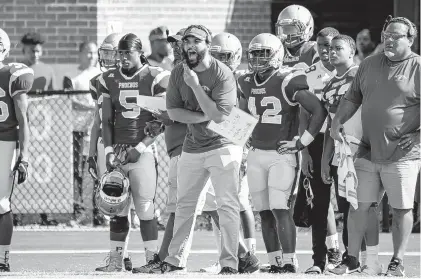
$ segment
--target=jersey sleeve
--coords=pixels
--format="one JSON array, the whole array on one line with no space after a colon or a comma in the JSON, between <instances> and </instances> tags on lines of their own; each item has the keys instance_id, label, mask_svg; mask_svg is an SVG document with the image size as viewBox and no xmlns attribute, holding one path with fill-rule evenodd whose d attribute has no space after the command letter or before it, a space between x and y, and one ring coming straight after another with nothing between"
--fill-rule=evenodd
<instances>
[{"instance_id":1,"label":"jersey sleeve","mask_svg":"<svg viewBox=\"0 0 421 279\"><path fill-rule=\"evenodd\" d=\"M167 88L166 99L166 105L167 109L184 108L183 102L177 85L177 80L180 75L181 77L180 65L174 69L173 70L170 75L168 84Z\"/></svg>"},{"instance_id":2,"label":"jersey sleeve","mask_svg":"<svg viewBox=\"0 0 421 279\"><path fill-rule=\"evenodd\" d=\"M349 101L356 104L362 104L362 101L363 97L360 84L361 84L361 79L362 71L363 73L365 67L362 65L366 64L363 62L358 69L356 74L349 89L348 90L345 94L344 98Z\"/></svg>"},{"instance_id":3,"label":"jersey sleeve","mask_svg":"<svg viewBox=\"0 0 421 279\"><path fill-rule=\"evenodd\" d=\"M25 65L18 63L20 64L13 64L10 70L11 76L10 75L9 88L9 92L11 97L14 97L21 94L24 94L30 91L32 87L34 80L34 74L33 70Z\"/></svg>"},{"instance_id":4,"label":"jersey sleeve","mask_svg":"<svg viewBox=\"0 0 421 279\"><path fill-rule=\"evenodd\" d=\"M230 115L232 108L236 105L237 101L237 83L234 76L231 72L224 72L220 77L215 86L212 90L212 98L215 102L218 109L221 112L225 115Z\"/></svg>"},{"instance_id":5,"label":"jersey sleeve","mask_svg":"<svg viewBox=\"0 0 421 279\"><path fill-rule=\"evenodd\" d=\"M97 85L98 79L100 75L98 75L91 79L90 78L89 85L89 90L91 95L93 99L93 100L97 101L98 99L98 92Z\"/></svg>"},{"instance_id":6,"label":"jersey sleeve","mask_svg":"<svg viewBox=\"0 0 421 279\"><path fill-rule=\"evenodd\" d=\"M245 80L246 78L244 74L237 79L237 89L238 97L241 98L248 100L247 99L248 96L245 95Z\"/></svg>"},{"instance_id":7,"label":"jersey sleeve","mask_svg":"<svg viewBox=\"0 0 421 279\"><path fill-rule=\"evenodd\" d=\"M105 98L110 98L110 93L106 82L106 78L103 73L98 78L98 83L97 92Z\"/></svg>"},{"instance_id":8,"label":"jersey sleeve","mask_svg":"<svg viewBox=\"0 0 421 279\"><path fill-rule=\"evenodd\" d=\"M151 88L152 95L155 96L164 94L167 90L168 85L170 76L170 72L165 70L160 72L155 76L155 77L152 83Z\"/></svg>"},{"instance_id":9,"label":"jersey sleeve","mask_svg":"<svg viewBox=\"0 0 421 279\"><path fill-rule=\"evenodd\" d=\"M303 90L309 90L309 88L306 75L301 71L296 71L298 72L291 73L286 76L283 81L281 90L284 97L288 104L292 106L298 105L298 104L295 99L295 96L298 91Z\"/></svg>"}]
</instances>

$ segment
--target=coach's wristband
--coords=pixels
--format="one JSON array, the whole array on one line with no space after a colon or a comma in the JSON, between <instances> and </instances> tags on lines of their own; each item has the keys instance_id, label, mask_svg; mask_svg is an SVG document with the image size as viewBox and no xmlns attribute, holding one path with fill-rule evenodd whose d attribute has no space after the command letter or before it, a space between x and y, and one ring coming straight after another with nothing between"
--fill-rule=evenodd
<instances>
[{"instance_id":1,"label":"coach's wristband","mask_svg":"<svg viewBox=\"0 0 421 279\"><path fill-rule=\"evenodd\" d=\"M110 153L114 153L114 148L110 146L106 147L105 148L105 155L108 155Z\"/></svg>"},{"instance_id":2,"label":"coach's wristband","mask_svg":"<svg viewBox=\"0 0 421 279\"><path fill-rule=\"evenodd\" d=\"M139 144L135 146L135 149L141 154L147 149L146 145L142 142L139 143Z\"/></svg>"},{"instance_id":3,"label":"coach's wristband","mask_svg":"<svg viewBox=\"0 0 421 279\"><path fill-rule=\"evenodd\" d=\"M301 136L299 140L300 140L301 144L305 146L306 148L314 139L314 137L306 130L305 130L302 136Z\"/></svg>"}]
</instances>

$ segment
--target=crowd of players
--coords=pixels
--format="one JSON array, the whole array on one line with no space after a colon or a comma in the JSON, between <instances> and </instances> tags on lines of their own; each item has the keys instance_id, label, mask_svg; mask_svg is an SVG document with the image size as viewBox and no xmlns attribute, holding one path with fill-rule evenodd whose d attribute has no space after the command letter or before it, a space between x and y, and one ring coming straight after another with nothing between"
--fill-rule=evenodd
<instances>
[{"instance_id":1,"label":"crowd of players","mask_svg":"<svg viewBox=\"0 0 421 279\"><path fill-rule=\"evenodd\" d=\"M298 261L295 251L297 235L293 215L296 192L303 184L310 183L314 197L311 215L314 265L306 270L306 274L321 274L325 272L338 275L360 272L367 275L377 275L383 271L378 259L378 226L376 206L386 190L393 213L393 232L394 254L385 274L391 276L404 276L403 258L412 226L412 210L417 177L420 169L419 146L419 95L420 57L410 50L417 34L416 26L405 17L387 18L382 34L384 50L363 60L358 67L354 60L356 45L352 38L331 27L324 28L316 36L316 42L309 41L313 35L314 23L310 12L302 6L290 5L279 14L275 35L263 33L252 38L247 51L248 71L237 71L242 57L241 43L233 34L222 33L214 35L203 25L192 25L170 36L168 31L156 35L170 43L174 53L173 68L163 60L163 69L144 56L140 39L134 34L109 34L99 48L99 63L104 72L90 80L91 93L96 102L96 117L92 128L89 167L93 177L100 180L95 203L101 212L110 216L110 252L107 264L95 271L115 272L126 269L136 273L168 273L185 271L191 245L196 215L203 211L211 215L219 252L219 262L212 268L221 274L252 273L260 269L260 264L254 253L256 248L254 217L248 197L252 200L254 210L259 212L269 265L264 271L272 273L297 273ZM0 68L0 147L5 155L0 161L9 172L2 174L1 180L5 182L0 189L0 271L10 271L8 257L13 229L10 201L13 173L17 174L19 184L27 178L29 134L26 113L26 92L32 87L33 71L22 64L10 63ZM164 131L170 163L167 210L170 214L163 241L159 247L156 220L154 216L154 199L156 187L156 171L152 145L156 137ZM240 147L207 128L209 121L222 123L235 106L256 117L258 122L246 147ZM140 230L145 249L146 265L133 269L127 251L130 224L128 216L132 200L140 223ZM330 202L331 184L337 187L339 210L346 215L343 242L346 250L341 256ZM167 111L150 111L136 105L138 95L165 98ZM0 30L1 61L6 57L10 49L10 42L6 33ZM14 153L19 141L19 154Z\"/></svg>"}]
</instances>

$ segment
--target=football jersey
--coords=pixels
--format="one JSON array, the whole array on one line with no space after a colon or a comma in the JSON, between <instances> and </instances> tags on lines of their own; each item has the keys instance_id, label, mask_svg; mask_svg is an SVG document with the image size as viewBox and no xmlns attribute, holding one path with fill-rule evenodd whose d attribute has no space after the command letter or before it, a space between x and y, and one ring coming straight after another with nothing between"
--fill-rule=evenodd
<instances>
[{"instance_id":1,"label":"football jersey","mask_svg":"<svg viewBox=\"0 0 421 279\"><path fill-rule=\"evenodd\" d=\"M291 54L287 48L284 48L285 53L283 61L283 65L285 66L297 68L301 69L305 69L307 68L316 62L320 59L317 52L316 45L317 47L316 42L312 41L308 41L310 42L305 42L295 54Z\"/></svg>"},{"instance_id":2,"label":"football jersey","mask_svg":"<svg viewBox=\"0 0 421 279\"><path fill-rule=\"evenodd\" d=\"M154 96L166 92L170 72L162 70L162 68L145 65L136 72L133 76L129 77L122 73L120 69L113 69L99 76L100 90L100 95L111 100L112 105L114 112L113 139L113 144L128 144L135 145L142 141L145 136L144 131L147 122L152 121L154 118L150 112L137 106L137 96Z\"/></svg>"},{"instance_id":3,"label":"football jersey","mask_svg":"<svg viewBox=\"0 0 421 279\"><path fill-rule=\"evenodd\" d=\"M89 81L89 90L91 94L92 98L96 103L98 107L99 111L98 109L99 117L101 122L100 125L100 129L102 129L102 105L103 97L100 93L99 86L99 78L101 75L102 74L98 74Z\"/></svg>"},{"instance_id":4,"label":"football jersey","mask_svg":"<svg viewBox=\"0 0 421 279\"><path fill-rule=\"evenodd\" d=\"M346 73L341 76L336 76L331 79L323 90L322 97L322 101L325 105L331 119L333 119L335 115L341 99L342 99L350 87L359 67L357 66L351 66ZM344 131L348 139L355 143L359 143L362 137L361 109L360 107L357 112L344 124Z\"/></svg>"},{"instance_id":5,"label":"football jersey","mask_svg":"<svg viewBox=\"0 0 421 279\"><path fill-rule=\"evenodd\" d=\"M324 67L323 63L319 59L319 61L315 63L306 69L304 71L307 78L307 82L309 87L309 91L313 93L321 100L322 91L330 79L336 75L336 70L331 71Z\"/></svg>"},{"instance_id":6,"label":"football jersey","mask_svg":"<svg viewBox=\"0 0 421 279\"><path fill-rule=\"evenodd\" d=\"M277 150L279 140L285 140L289 141L298 135L298 129L299 123L298 119L299 113L299 106L295 99L295 93L300 90L308 89L306 78L302 71L293 73L291 69L282 68L277 70L264 82L257 82L255 74L249 73L242 76L238 79L239 89L243 97L248 101L248 109L251 114L259 120L253 131L252 135L251 146L259 149L268 150Z\"/></svg>"},{"instance_id":7,"label":"football jersey","mask_svg":"<svg viewBox=\"0 0 421 279\"><path fill-rule=\"evenodd\" d=\"M3 66L0 70L0 141L18 141L18 123L15 112L15 108L13 98L14 97L21 94L26 94L32 87L34 79L34 73L32 69L21 63L11 63Z\"/></svg>"}]
</instances>

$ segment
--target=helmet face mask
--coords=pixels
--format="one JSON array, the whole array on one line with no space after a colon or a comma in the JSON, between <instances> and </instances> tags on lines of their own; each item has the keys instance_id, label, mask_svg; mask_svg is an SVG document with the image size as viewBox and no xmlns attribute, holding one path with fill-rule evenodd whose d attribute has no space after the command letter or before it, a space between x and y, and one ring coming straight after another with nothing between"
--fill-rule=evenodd
<instances>
[{"instance_id":1,"label":"helmet face mask","mask_svg":"<svg viewBox=\"0 0 421 279\"><path fill-rule=\"evenodd\" d=\"M129 179L125 176L123 172L119 170L114 170L110 172L107 172L102 176L98 187L95 194L96 206L100 212L107 216L112 217L121 214L126 207L130 205L131 199L129 184Z\"/></svg>"},{"instance_id":2,"label":"helmet face mask","mask_svg":"<svg viewBox=\"0 0 421 279\"><path fill-rule=\"evenodd\" d=\"M216 59L220 61L225 64L231 64L234 57L234 56L233 52L224 52L212 51L212 48L211 50L211 55Z\"/></svg>"},{"instance_id":3,"label":"helmet face mask","mask_svg":"<svg viewBox=\"0 0 421 279\"><path fill-rule=\"evenodd\" d=\"M122 34L116 33L112 33L105 38L103 42L98 49L98 61L101 68L101 69L105 68L105 70L113 69L114 68L118 68L120 65L120 61L117 50L118 44L119 41L122 36Z\"/></svg>"},{"instance_id":4,"label":"helmet face mask","mask_svg":"<svg viewBox=\"0 0 421 279\"><path fill-rule=\"evenodd\" d=\"M286 47L291 48L299 45L304 42L308 41L312 37L314 29L314 22L313 18L311 14L305 7L297 5L291 5L287 7L279 14L277 22L275 26L277 36L278 36Z\"/></svg>"},{"instance_id":5,"label":"helmet face mask","mask_svg":"<svg viewBox=\"0 0 421 279\"><path fill-rule=\"evenodd\" d=\"M261 73L266 71L272 68L275 69L282 65L282 61L284 54L284 50L281 41L275 36L271 34L267 33L262 33L253 38L249 45L249 48L247 52L247 56L249 67L253 72Z\"/></svg>"},{"instance_id":6,"label":"helmet face mask","mask_svg":"<svg viewBox=\"0 0 421 279\"><path fill-rule=\"evenodd\" d=\"M99 48L98 51L98 58L100 66L106 69L117 68L119 65L120 60L119 60L117 51L114 49Z\"/></svg>"},{"instance_id":7,"label":"helmet face mask","mask_svg":"<svg viewBox=\"0 0 421 279\"><path fill-rule=\"evenodd\" d=\"M241 43L238 38L234 35L226 32L222 32L214 36L211 43L210 50L210 54L216 59L220 61L229 67L234 72L241 63L242 53L242 47Z\"/></svg>"}]
</instances>

